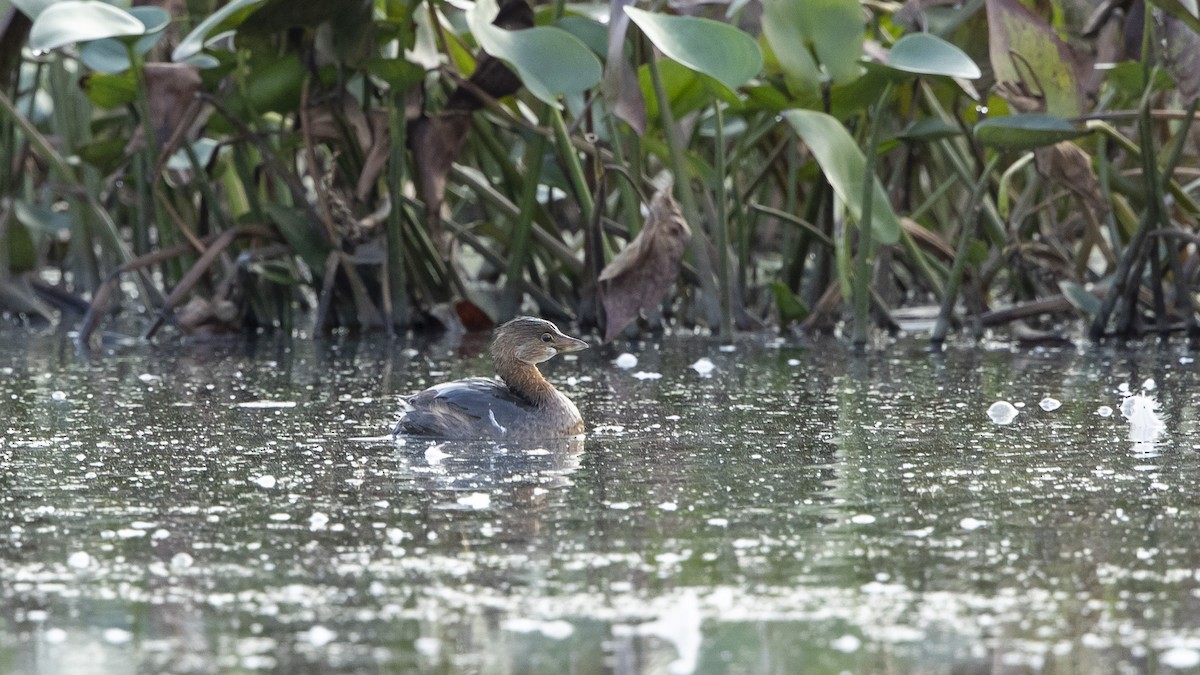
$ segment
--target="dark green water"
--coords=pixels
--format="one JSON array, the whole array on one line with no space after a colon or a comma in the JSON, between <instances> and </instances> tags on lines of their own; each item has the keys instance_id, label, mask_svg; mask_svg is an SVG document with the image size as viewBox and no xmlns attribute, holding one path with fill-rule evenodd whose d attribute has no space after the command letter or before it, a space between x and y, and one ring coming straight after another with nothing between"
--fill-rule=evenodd
<instances>
[{"instance_id":1,"label":"dark green water","mask_svg":"<svg viewBox=\"0 0 1200 675\"><path fill-rule=\"evenodd\" d=\"M1167 672L1200 668L1200 438L1197 426L1197 368L1187 352L1167 348L1012 351L1006 347L956 348L937 358L913 341L861 359L838 345L744 341L728 352L705 340L676 338L635 350L641 363L627 371L610 363L617 353L595 349L547 364L548 375L577 402L592 430L582 442L528 445L394 443L385 435L395 417L396 396L438 381L490 371L478 343L421 345L350 342L130 348L83 357L61 338L0 330L0 634L1 673L250 672L611 673L1094 673ZM1121 415L1121 384L1136 391L1150 378L1159 409L1134 426ZM1010 425L993 424L986 410L1001 399L1024 405ZM716 366L706 378L690 366L704 356ZM1062 402L1054 411L1038 407L1045 396Z\"/></svg>"}]
</instances>

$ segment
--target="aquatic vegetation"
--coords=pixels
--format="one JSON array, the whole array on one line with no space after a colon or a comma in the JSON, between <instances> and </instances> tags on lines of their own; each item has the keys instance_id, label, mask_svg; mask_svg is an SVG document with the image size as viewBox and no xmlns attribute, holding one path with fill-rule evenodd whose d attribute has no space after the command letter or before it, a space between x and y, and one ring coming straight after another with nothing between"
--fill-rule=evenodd
<instances>
[{"instance_id":1,"label":"aquatic vegetation","mask_svg":"<svg viewBox=\"0 0 1200 675\"><path fill-rule=\"evenodd\" d=\"M1091 3L1056 0L1031 9L1017 0L983 0L954 4L765 1L697 4L691 16L635 8L628 2L531 5L524 0L461 4L391 0L294 4L268 0L122 8L104 3L17 0L0 28L0 254L0 307L10 313L76 325L85 344L121 310L138 313L142 336L153 337L166 325L189 336L264 329L302 332L480 328L525 311L594 327L609 340L669 323L706 327L722 335L765 326L819 332L845 326L854 343L865 344L873 328L914 328L905 314L917 310L936 343L956 327L975 332L1008 325L1017 339L1055 339L1066 321L1083 320L1093 338L1197 331L1198 216L1192 123L1200 90L1200 22L1184 2L1145 2L1145 16L1091 11ZM1126 52L1125 33L1142 39Z\"/></svg>"}]
</instances>

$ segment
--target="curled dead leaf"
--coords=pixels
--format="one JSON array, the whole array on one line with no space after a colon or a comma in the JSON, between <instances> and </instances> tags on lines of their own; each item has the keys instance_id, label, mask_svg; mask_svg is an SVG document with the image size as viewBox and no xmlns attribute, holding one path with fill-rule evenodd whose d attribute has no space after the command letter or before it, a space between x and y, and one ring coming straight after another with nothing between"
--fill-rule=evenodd
<instances>
[{"instance_id":1,"label":"curled dead leaf","mask_svg":"<svg viewBox=\"0 0 1200 675\"><path fill-rule=\"evenodd\" d=\"M645 225L640 233L615 256L599 275L601 299L606 314L605 341L609 341L639 316L640 311L649 309L660 303L679 273L685 249L693 234L682 215L679 206L667 188L659 191L652 199Z\"/></svg>"}]
</instances>

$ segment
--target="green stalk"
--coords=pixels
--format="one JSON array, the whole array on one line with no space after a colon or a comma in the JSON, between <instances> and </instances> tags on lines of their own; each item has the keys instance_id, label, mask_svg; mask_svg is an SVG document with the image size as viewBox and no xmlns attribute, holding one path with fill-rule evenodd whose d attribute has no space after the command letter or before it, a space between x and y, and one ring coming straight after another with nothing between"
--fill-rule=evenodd
<instances>
[{"instance_id":1,"label":"green stalk","mask_svg":"<svg viewBox=\"0 0 1200 675\"><path fill-rule=\"evenodd\" d=\"M706 313L710 321L720 313L710 260L704 244L705 239L699 227L701 220L684 159L682 142L678 136L678 131L653 50L647 50L647 61L655 94L658 101L661 121L668 150L670 167L674 178L674 189L680 203L685 219L694 230L690 246L703 292Z\"/></svg>"},{"instance_id":2,"label":"green stalk","mask_svg":"<svg viewBox=\"0 0 1200 675\"><path fill-rule=\"evenodd\" d=\"M717 268L720 317L720 338L726 342L732 339L733 328L731 302L731 290L729 281L727 215L727 196L725 183L726 169L724 126L721 102L717 100L714 104L716 127L716 143L714 163L717 184L714 190L714 197L716 208L716 217L714 225L715 243L717 254Z\"/></svg>"},{"instance_id":3,"label":"green stalk","mask_svg":"<svg viewBox=\"0 0 1200 675\"><path fill-rule=\"evenodd\" d=\"M592 223L595 207L591 190L588 185L578 154L570 140L561 111L557 107L549 106L549 112L560 154L566 165L568 176L575 191L581 210L581 223Z\"/></svg>"},{"instance_id":4,"label":"green stalk","mask_svg":"<svg viewBox=\"0 0 1200 675\"><path fill-rule=\"evenodd\" d=\"M939 347L944 341L949 328L950 319L958 294L965 268L970 244L976 236L976 231L983 204L984 193L992 173L999 162L1001 156L998 152L989 162L980 175L973 188L968 206L967 221L964 226L951 270L945 288L945 292L931 339L932 344Z\"/></svg>"},{"instance_id":5,"label":"green stalk","mask_svg":"<svg viewBox=\"0 0 1200 675\"><path fill-rule=\"evenodd\" d=\"M629 232L629 238L632 239L639 232L641 224L640 205L640 199L634 185L627 180L617 180L617 186L624 222ZM606 115L613 154L617 165L623 167L629 167L618 130L618 126L615 115ZM631 175L638 176L637 172Z\"/></svg>"},{"instance_id":6,"label":"green stalk","mask_svg":"<svg viewBox=\"0 0 1200 675\"><path fill-rule=\"evenodd\" d=\"M1138 127L1142 162L1144 191L1147 195L1147 202L1138 226L1121 257L1114 275L1114 283L1102 301L1100 309L1093 320L1089 333L1092 340L1099 340L1104 336L1109 319L1123 295L1127 299L1124 317L1117 329L1119 334L1126 332L1131 326L1137 294L1137 285L1135 277L1140 277L1141 266L1148 232L1156 228L1161 221L1162 190L1155 158L1153 134L1149 112L1151 88L1147 86L1141 101ZM1152 82L1149 74L1145 82Z\"/></svg>"},{"instance_id":7,"label":"green stalk","mask_svg":"<svg viewBox=\"0 0 1200 675\"><path fill-rule=\"evenodd\" d=\"M387 190L392 208L388 210L387 229L386 286L390 308L390 316L386 319L390 331L396 326L405 326L409 323L408 286L405 252L402 237L403 218L401 205L403 199L402 188L406 170L406 121L404 116L406 92L394 92L388 107L390 140L387 180Z\"/></svg>"},{"instance_id":8,"label":"green stalk","mask_svg":"<svg viewBox=\"0 0 1200 675\"><path fill-rule=\"evenodd\" d=\"M531 236L536 205L537 191L540 181L543 160L546 149L546 138L540 134L536 134L531 144L527 144L524 163L526 170L519 203L519 212L513 224L506 273L506 291L511 307L515 309L520 304L517 295L520 291L520 283L524 269L529 259ZM542 116L543 126L548 120L550 106L545 106Z\"/></svg>"},{"instance_id":9,"label":"green stalk","mask_svg":"<svg viewBox=\"0 0 1200 675\"><path fill-rule=\"evenodd\" d=\"M876 103L868 121L870 125L869 140L865 160L863 197L859 230L859 239L855 259L855 270L853 294L855 311L855 320L853 332L853 342L857 348L862 349L866 345L870 303L870 264L873 251L873 208L875 193L875 167L882 124L881 120L884 105L890 96L892 83L888 82Z\"/></svg>"}]
</instances>

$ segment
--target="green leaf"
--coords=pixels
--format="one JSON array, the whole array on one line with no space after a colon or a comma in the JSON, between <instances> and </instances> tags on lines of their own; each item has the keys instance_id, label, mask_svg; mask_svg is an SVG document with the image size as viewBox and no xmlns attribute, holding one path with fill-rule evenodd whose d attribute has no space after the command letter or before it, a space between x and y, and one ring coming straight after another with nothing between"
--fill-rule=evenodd
<instances>
[{"instance_id":1,"label":"green leaf","mask_svg":"<svg viewBox=\"0 0 1200 675\"><path fill-rule=\"evenodd\" d=\"M607 53L608 27L593 20L578 16L566 16L553 24L571 34L589 47L593 53L600 57L605 57Z\"/></svg>"},{"instance_id":2,"label":"green leaf","mask_svg":"<svg viewBox=\"0 0 1200 675\"><path fill-rule=\"evenodd\" d=\"M125 153L129 144L128 138L121 136L110 137L97 139L77 147L74 151L78 157L89 165L99 169L105 176L116 170L125 157Z\"/></svg>"},{"instance_id":3,"label":"green leaf","mask_svg":"<svg viewBox=\"0 0 1200 675\"><path fill-rule=\"evenodd\" d=\"M809 310L783 282L775 281L769 285L774 297L779 314L781 327L785 327L792 323L804 320L809 315Z\"/></svg>"},{"instance_id":4,"label":"green leaf","mask_svg":"<svg viewBox=\"0 0 1200 675\"><path fill-rule=\"evenodd\" d=\"M784 112L783 116L810 149L835 192L848 209L856 223L861 221L866 166L864 156L854 140L839 121L831 116L817 111L793 109ZM900 226L886 193L874 177L874 198L872 212L872 231L877 241L883 244L895 243L899 239Z\"/></svg>"},{"instance_id":5,"label":"green leaf","mask_svg":"<svg viewBox=\"0 0 1200 675\"><path fill-rule=\"evenodd\" d=\"M1074 307L1086 316L1093 317L1100 313L1102 303L1100 299L1086 289L1083 285L1068 281L1059 281L1059 287L1065 299Z\"/></svg>"},{"instance_id":6,"label":"green leaf","mask_svg":"<svg viewBox=\"0 0 1200 675\"><path fill-rule=\"evenodd\" d=\"M98 0L62 0L42 10L33 22L29 35L28 44L30 48L39 51L48 51L71 44L113 37L139 36L146 32L145 24L126 11Z\"/></svg>"},{"instance_id":7,"label":"green leaf","mask_svg":"<svg viewBox=\"0 0 1200 675\"><path fill-rule=\"evenodd\" d=\"M425 79L426 72L421 66L399 58L378 58L365 61L365 68L370 74L383 80L396 89L402 91L421 83Z\"/></svg>"},{"instance_id":8,"label":"green leaf","mask_svg":"<svg viewBox=\"0 0 1200 675\"><path fill-rule=\"evenodd\" d=\"M323 239L313 228L309 220L300 209L270 202L264 204L264 209L283 237L301 257L317 277L324 276L324 266L329 250Z\"/></svg>"},{"instance_id":9,"label":"green leaf","mask_svg":"<svg viewBox=\"0 0 1200 675\"><path fill-rule=\"evenodd\" d=\"M760 72L763 66L763 54L752 37L733 26L704 18L661 15L627 6L623 9L650 41L668 57L693 70L713 78L732 91L744 84Z\"/></svg>"},{"instance_id":10,"label":"green leaf","mask_svg":"<svg viewBox=\"0 0 1200 675\"><path fill-rule=\"evenodd\" d=\"M890 69L912 74L941 76L974 79L981 77L981 71L978 65L958 47L930 33L911 33L904 36L892 47L887 65Z\"/></svg>"},{"instance_id":11,"label":"green leaf","mask_svg":"<svg viewBox=\"0 0 1200 675\"><path fill-rule=\"evenodd\" d=\"M47 8L59 0L11 0L11 4L17 8L33 21Z\"/></svg>"},{"instance_id":12,"label":"green leaf","mask_svg":"<svg viewBox=\"0 0 1200 675\"><path fill-rule=\"evenodd\" d=\"M1087 130L1077 128L1064 119L1045 114L1025 114L990 118L977 124L974 129L975 137L986 145L1009 150L1026 150L1051 145L1058 142L1075 139L1088 134Z\"/></svg>"},{"instance_id":13,"label":"green leaf","mask_svg":"<svg viewBox=\"0 0 1200 675\"><path fill-rule=\"evenodd\" d=\"M22 273L34 270L37 264L35 250L31 236L25 225L19 220L10 222L7 231L7 241L3 242L5 246L5 253L8 265L7 273Z\"/></svg>"},{"instance_id":14,"label":"green leaf","mask_svg":"<svg viewBox=\"0 0 1200 675\"><path fill-rule=\"evenodd\" d=\"M99 108L110 109L129 104L136 100L136 85L132 73L126 71L118 74L94 73L85 77L82 81L82 87L89 100Z\"/></svg>"},{"instance_id":15,"label":"green leaf","mask_svg":"<svg viewBox=\"0 0 1200 675\"><path fill-rule=\"evenodd\" d=\"M806 89L816 89L820 82L820 74L809 47L836 83L843 84L855 80L861 73L860 61L863 48L865 19L859 0L763 0L763 33L786 73L803 84Z\"/></svg>"},{"instance_id":16,"label":"green leaf","mask_svg":"<svg viewBox=\"0 0 1200 675\"><path fill-rule=\"evenodd\" d=\"M99 72L118 73L130 68L129 52L125 42L114 38L108 38L85 43L80 50L80 59L91 69ZM146 32L134 45L134 51L142 56L163 38L163 30L170 22L170 15L160 7L140 6L130 9L130 14L143 23Z\"/></svg>"},{"instance_id":17,"label":"green leaf","mask_svg":"<svg viewBox=\"0 0 1200 675\"><path fill-rule=\"evenodd\" d=\"M926 118L915 121L897 136L905 141L935 141L954 137L962 134L962 129L937 118Z\"/></svg>"},{"instance_id":18,"label":"green leaf","mask_svg":"<svg viewBox=\"0 0 1200 675\"><path fill-rule=\"evenodd\" d=\"M176 47L172 53L172 61L179 63L188 61L202 52L210 34L222 32L234 28L242 23L264 0L234 0L210 15L194 28Z\"/></svg>"},{"instance_id":19,"label":"green leaf","mask_svg":"<svg viewBox=\"0 0 1200 675\"><path fill-rule=\"evenodd\" d=\"M498 12L495 0L478 0L473 9L468 11L468 21L471 31L483 49L491 55L504 61L515 70L524 85L533 95L551 105L558 106L558 96L579 95L601 81L602 69L599 60L586 45L570 33L555 27L538 27L515 31L506 30L491 24Z\"/></svg>"},{"instance_id":20,"label":"green leaf","mask_svg":"<svg viewBox=\"0 0 1200 675\"><path fill-rule=\"evenodd\" d=\"M191 146L191 150L195 154L198 165L202 168L208 165L219 147L218 141L209 138L203 137L196 140ZM168 159L167 168L172 170L183 171L190 171L194 168L186 148L180 148Z\"/></svg>"},{"instance_id":21,"label":"green leaf","mask_svg":"<svg viewBox=\"0 0 1200 675\"><path fill-rule=\"evenodd\" d=\"M671 109L677 119L702 107L710 101L711 97L701 76L694 71L673 61L665 60L658 64L659 70ZM658 124L660 102L655 94L649 67L644 65L639 68L638 73L639 85L642 90L646 106L647 120L654 124Z\"/></svg>"},{"instance_id":22,"label":"green leaf","mask_svg":"<svg viewBox=\"0 0 1200 675\"><path fill-rule=\"evenodd\" d=\"M49 208L35 206L21 200L15 200L14 205L14 214L17 220L27 227L31 232L43 237L58 237L70 231L72 219L69 213L56 211Z\"/></svg>"}]
</instances>

